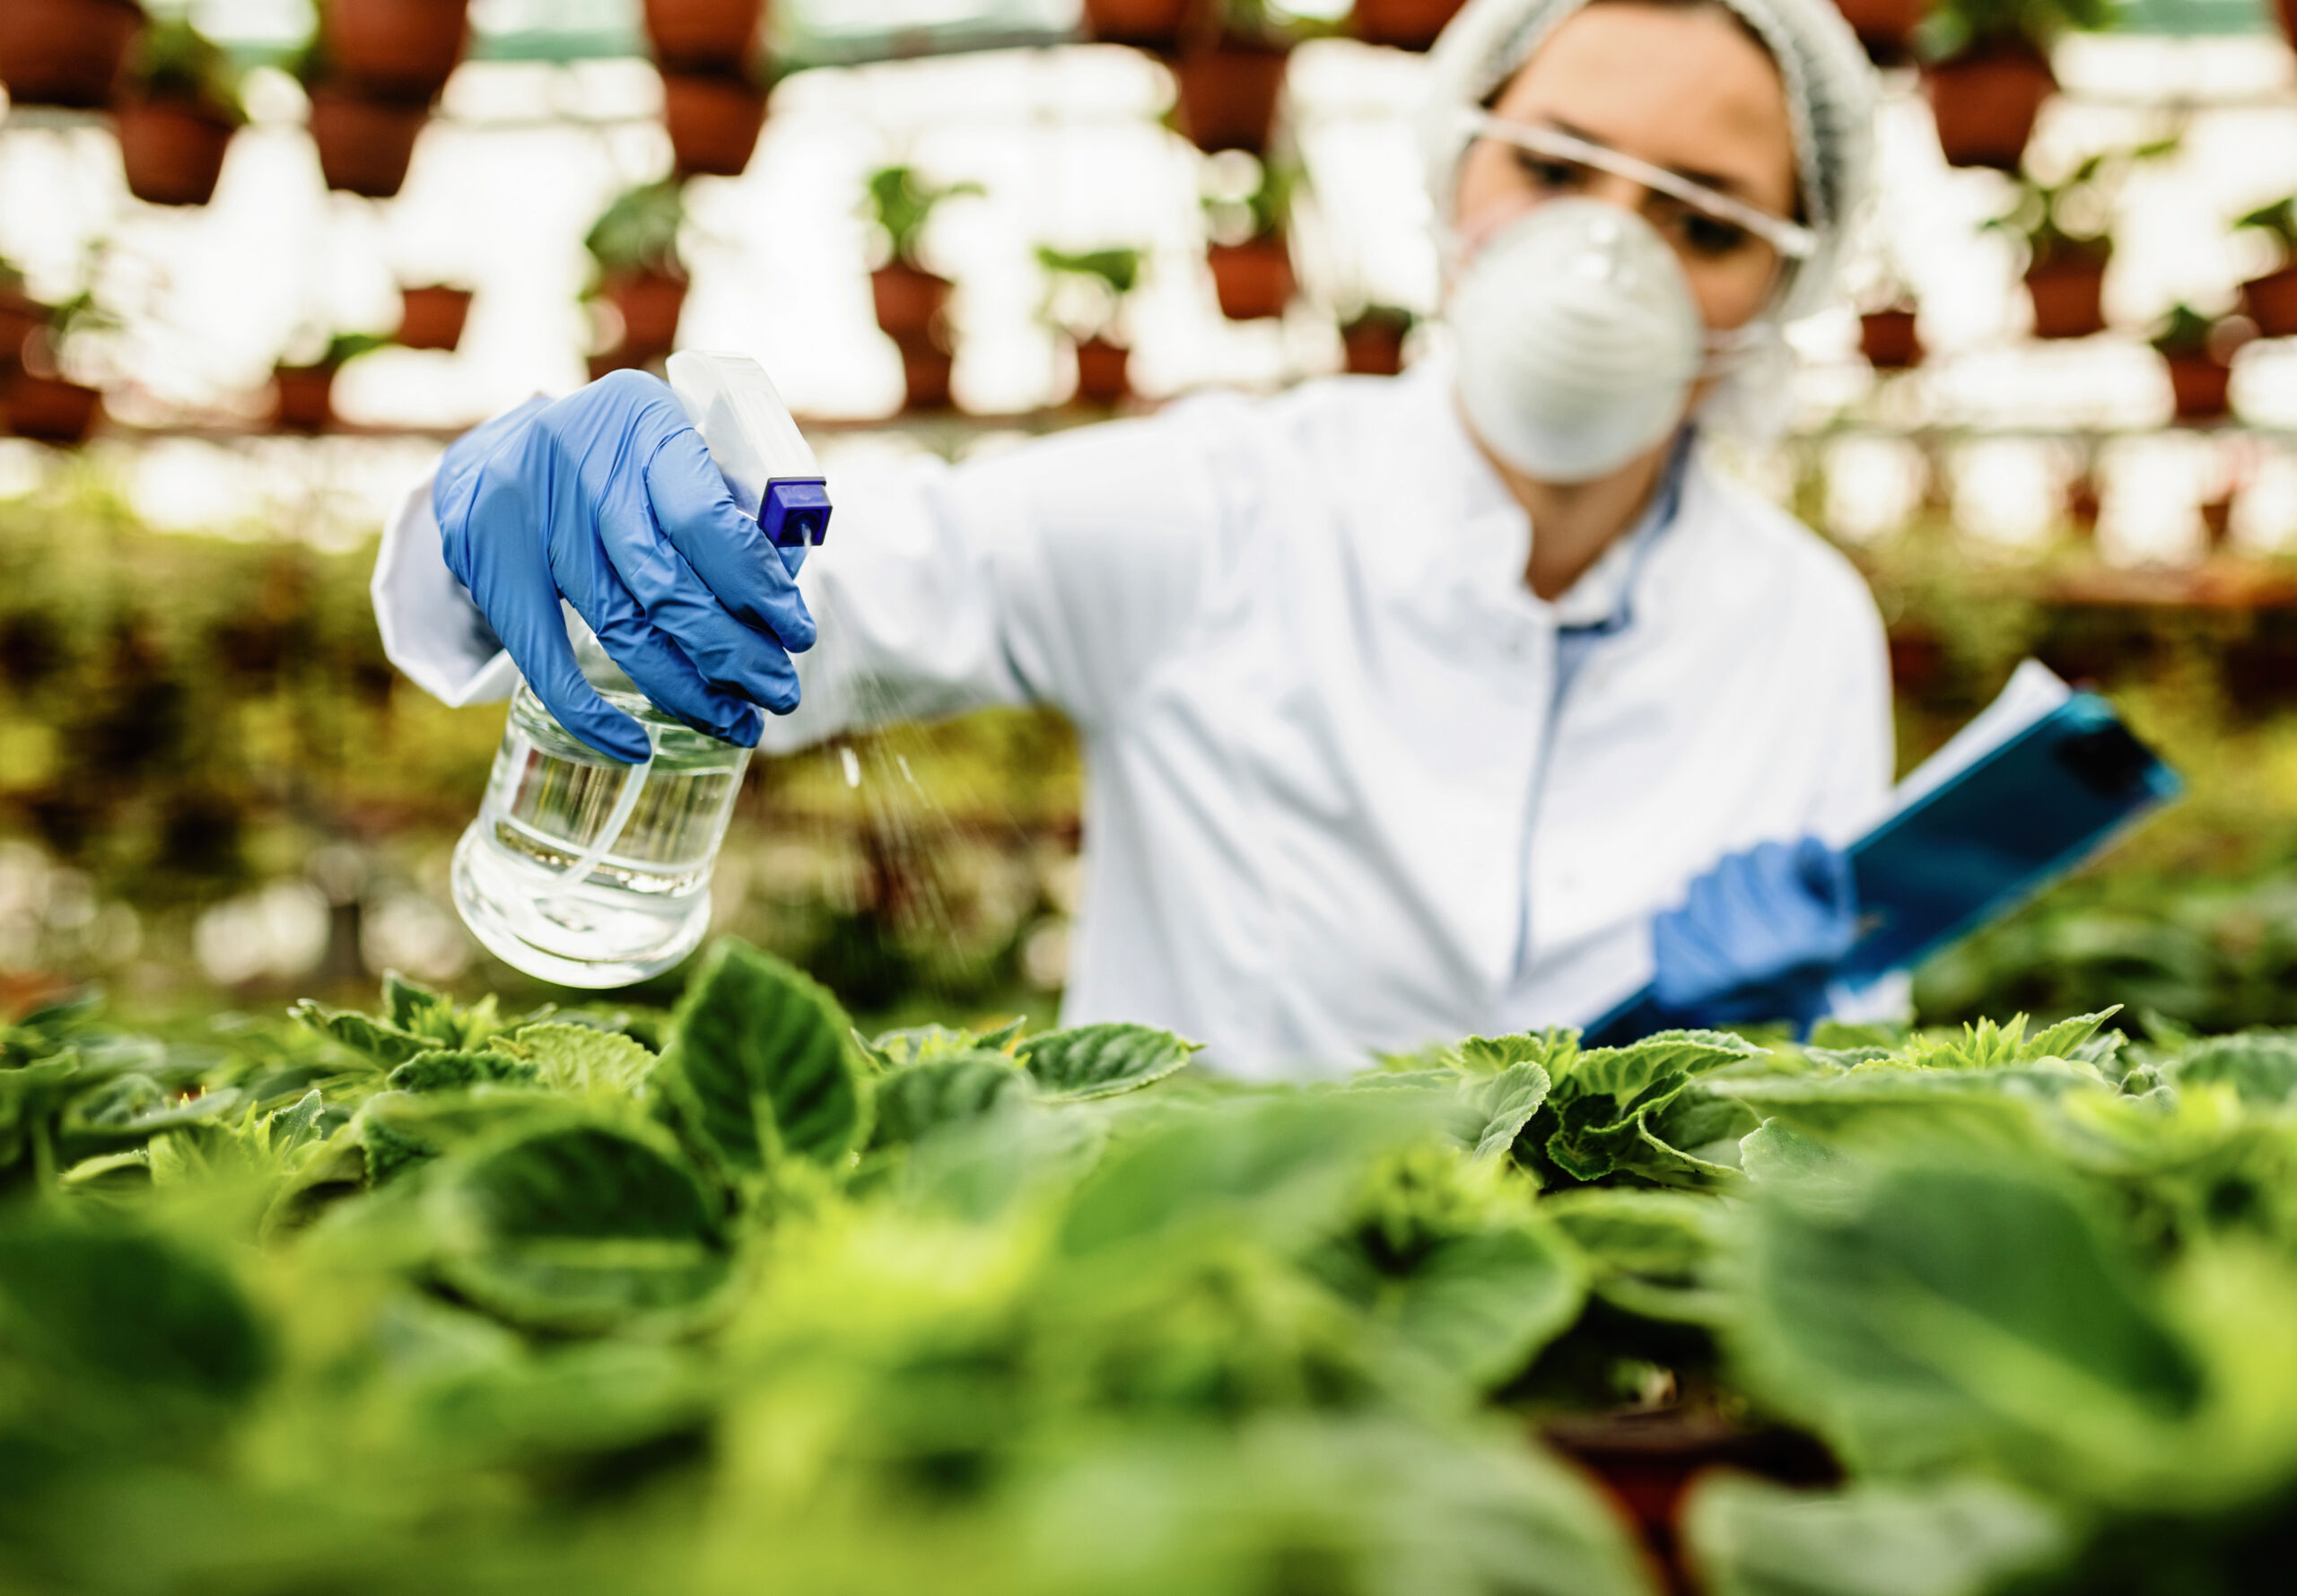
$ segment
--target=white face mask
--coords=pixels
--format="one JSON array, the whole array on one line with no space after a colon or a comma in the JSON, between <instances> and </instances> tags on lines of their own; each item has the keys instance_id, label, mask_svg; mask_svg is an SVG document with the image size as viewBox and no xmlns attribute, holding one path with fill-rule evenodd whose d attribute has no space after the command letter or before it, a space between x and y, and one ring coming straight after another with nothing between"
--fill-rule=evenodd
<instances>
[{"instance_id":1,"label":"white face mask","mask_svg":"<svg viewBox=\"0 0 2297 1596\"><path fill-rule=\"evenodd\" d=\"M1704 325L1675 255L1652 227L1632 211L1600 200L1563 196L1542 204L1485 243L1470 264L1453 297L1448 316L1458 343L1458 387L1466 415L1485 444L1507 463L1536 480L1576 484L1604 475L1663 441L1681 423L1707 353Z\"/></svg>"}]
</instances>

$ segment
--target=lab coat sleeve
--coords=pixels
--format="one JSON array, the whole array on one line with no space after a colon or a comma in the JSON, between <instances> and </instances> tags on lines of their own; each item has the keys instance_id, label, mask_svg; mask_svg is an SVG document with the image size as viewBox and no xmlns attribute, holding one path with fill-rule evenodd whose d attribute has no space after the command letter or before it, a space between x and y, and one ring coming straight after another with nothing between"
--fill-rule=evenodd
<instances>
[{"instance_id":1,"label":"lab coat sleeve","mask_svg":"<svg viewBox=\"0 0 2297 1596\"><path fill-rule=\"evenodd\" d=\"M1234 401L1183 406L1164 417L1082 429L955 467L932 460L854 462L829 476L834 514L829 538L808 561L799 583L820 629L817 646L797 658L802 702L790 716L768 718L760 748L785 753L854 728L952 714L985 704L1042 702L1060 707L1089 728L1118 713L1151 667L1183 634L1227 517L1220 456L1234 440L1218 416L1245 413ZM427 481L412 493L386 533L371 587L387 655L417 685L452 705L505 696L518 676L476 605L444 565Z\"/></svg>"}]
</instances>

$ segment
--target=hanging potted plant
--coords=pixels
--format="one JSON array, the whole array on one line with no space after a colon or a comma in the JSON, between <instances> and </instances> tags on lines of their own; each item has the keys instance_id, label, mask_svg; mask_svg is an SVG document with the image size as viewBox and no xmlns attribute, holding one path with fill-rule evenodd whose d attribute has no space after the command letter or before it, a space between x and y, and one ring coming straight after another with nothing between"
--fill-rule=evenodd
<instances>
[{"instance_id":1,"label":"hanging potted plant","mask_svg":"<svg viewBox=\"0 0 2297 1596\"><path fill-rule=\"evenodd\" d=\"M394 197L403 186L415 143L429 117L427 100L385 98L354 85L336 71L327 52L315 43L299 57L291 69L304 87L310 104L308 129L315 145L323 179L328 188L377 199Z\"/></svg>"},{"instance_id":2,"label":"hanging potted plant","mask_svg":"<svg viewBox=\"0 0 2297 1596\"><path fill-rule=\"evenodd\" d=\"M438 96L462 57L467 35L467 0L325 0L320 12L320 38L344 81L359 91L381 99L428 103Z\"/></svg>"},{"instance_id":3,"label":"hanging potted plant","mask_svg":"<svg viewBox=\"0 0 2297 1596\"><path fill-rule=\"evenodd\" d=\"M0 83L5 83L12 103L96 109L109 104L129 48L145 19L135 0L8 0L0 6Z\"/></svg>"},{"instance_id":4,"label":"hanging potted plant","mask_svg":"<svg viewBox=\"0 0 2297 1596\"><path fill-rule=\"evenodd\" d=\"M2238 320L2209 317L2181 302L2174 307L2151 341L2165 360L2172 391L2175 418L2183 421L2209 421L2227 415L2231 357L2251 330Z\"/></svg>"},{"instance_id":5,"label":"hanging potted plant","mask_svg":"<svg viewBox=\"0 0 2297 1596\"><path fill-rule=\"evenodd\" d=\"M2017 170L2041 106L2057 89L2048 51L2063 32L2103 27L2110 18L2109 0L1941 0L1917 30L1917 45L1926 63L1922 74L1943 153L1949 164Z\"/></svg>"},{"instance_id":6,"label":"hanging potted plant","mask_svg":"<svg viewBox=\"0 0 2297 1596\"><path fill-rule=\"evenodd\" d=\"M1139 286L1146 253L1129 246L1072 253L1040 245L1036 257L1049 282L1041 314L1048 323L1065 334L1075 351L1079 377L1076 398L1081 404L1112 407L1130 397L1129 348L1119 334L1126 301Z\"/></svg>"},{"instance_id":7,"label":"hanging potted plant","mask_svg":"<svg viewBox=\"0 0 2297 1596\"><path fill-rule=\"evenodd\" d=\"M764 7L762 0L643 0L643 24L655 60L665 72L743 72L752 65L757 51Z\"/></svg>"},{"instance_id":8,"label":"hanging potted plant","mask_svg":"<svg viewBox=\"0 0 2297 1596\"><path fill-rule=\"evenodd\" d=\"M1428 50L1454 14L1460 10L1464 0L1355 0L1350 15L1351 31L1360 41L1414 51Z\"/></svg>"},{"instance_id":9,"label":"hanging potted plant","mask_svg":"<svg viewBox=\"0 0 2297 1596\"><path fill-rule=\"evenodd\" d=\"M1871 60L1881 65L1897 65L1912 59L1917 32L1926 8L1926 0L1836 0L1836 6L1851 27Z\"/></svg>"},{"instance_id":10,"label":"hanging potted plant","mask_svg":"<svg viewBox=\"0 0 2297 1596\"><path fill-rule=\"evenodd\" d=\"M622 328L614 348L638 362L671 351L689 283L677 240L686 218L682 186L674 179L629 188L614 198L588 231L583 242L595 265L594 280L585 297L606 300L616 310Z\"/></svg>"},{"instance_id":11,"label":"hanging potted plant","mask_svg":"<svg viewBox=\"0 0 2297 1596\"><path fill-rule=\"evenodd\" d=\"M1894 302L1860 315L1860 353L1877 371L1908 370L1918 365L1926 353L1917 333L1916 309L1901 296Z\"/></svg>"},{"instance_id":12,"label":"hanging potted plant","mask_svg":"<svg viewBox=\"0 0 2297 1596\"><path fill-rule=\"evenodd\" d=\"M1284 226L1295 179L1288 166L1261 161L1239 152L1216 158L1208 167L1208 193L1204 201L1210 240L1207 256L1222 315L1232 321L1280 316L1297 288Z\"/></svg>"},{"instance_id":13,"label":"hanging potted plant","mask_svg":"<svg viewBox=\"0 0 2297 1596\"><path fill-rule=\"evenodd\" d=\"M450 351L458 348L474 294L468 288L443 283L402 286L402 317L394 341L405 348Z\"/></svg>"},{"instance_id":14,"label":"hanging potted plant","mask_svg":"<svg viewBox=\"0 0 2297 1596\"><path fill-rule=\"evenodd\" d=\"M758 141L766 113L767 91L748 68L676 69L661 67L665 124L671 142L677 171L684 175L738 176L747 169Z\"/></svg>"},{"instance_id":15,"label":"hanging potted plant","mask_svg":"<svg viewBox=\"0 0 2297 1596\"><path fill-rule=\"evenodd\" d=\"M21 362L24 344L31 333L45 321L46 310L27 294L22 272L4 257L0 257L0 378L13 371Z\"/></svg>"},{"instance_id":16,"label":"hanging potted plant","mask_svg":"<svg viewBox=\"0 0 2297 1596\"><path fill-rule=\"evenodd\" d=\"M1176 112L1182 131L1198 147L1209 153L1236 149L1257 155L1268 146L1282 91L1292 45L1303 24L1274 15L1266 0L1208 0L1208 10L1189 28L1180 52L1171 64L1177 89Z\"/></svg>"},{"instance_id":17,"label":"hanging potted plant","mask_svg":"<svg viewBox=\"0 0 2297 1596\"><path fill-rule=\"evenodd\" d=\"M128 88L116 109L118 135L128 191L148 204L201 206L213 198L230 140L246 118L238 98L236 75L223 51L181 18L170 18L150 28L141 39L128 76Z\"/></svg>"},{"instance_id":18,"label":"hanging potted plant","mask_svg":"<svg viewBox=\"0 0 2297 1596\"><path fill-rule=\"evenodd\" d=\"M1419 318L1411 310L1376 303L1367 305L1343 323L1341 329L1347 372L1361 375L1393 376L1402 371L1404 341Z\"/></svg>"},{"instance_id":19,"label":"hanging potted plant","mask_svg":"<svg viewBox=\"0 0 2297 1596\"><path fill-rule=\"evenodd\" d=\"M68 377L66 369L83 369L90 363L91 342L118 327L120 320L87 289L55 306L42 308L40 318L21 345L22 362L7 376L6 411L9 430L19 436L65 446L77 446L90 434L101 414L100 389Z\"/></svg>"},{"instance_id":20,"label":"hanging potted plant","mask_svg":"<svg viewBox=\"0 0 2297 1596\"><path fill-rule=\"evenodd\" d=\"M2013 233L2024 244L2028 258L2023 278L2034 308L2034 336L2046 339L2075 339L2103 331L2102 282L2114 249L2109 231L2115 193L2135 162L2172 153L2177 141L2165 139L2127 151L2109 150L2092 153L2056 185L2022 177L2017 197L2010 209L1984 224L1987 230Z\"/></svg>"},{"instance_id":21,"label":"hanging potted plant","mask_svg":"<svg viewBox=\"0 0 2297 1596\"><path fill-rule=\"evenodd\" d=\"M953 285L921 265L921 252L926 229L937 208L952 198L983 194L981 187L971 182L938 186L924 180L910 166L895 164L872 173L867 184L866 211L875 225L883 262L872 271L872 298L879 327L904 348L927 342L941 318Z\"/></svg>"},{"instance_id":22,"label":"hanging potted plant","mask_svg":"<svg viewBox=\"0 0 2297 1596\"><path fill-rule=\"evenodd\" d=\"M280 430L315 434L333 424L332 384L338 371L352 360L393 343L388 336L368 333L350 333L335 335L318 352L315 359L281 362L273 370L275 390L275 422Z\"/></svg>"},{"instance_id":23,"label":"hanging potted plant","mask_svg":"<svg viewBox=\"0 0 2297 1596\"><path fill-rule=\"evenodd\" d=\"M2236 230L2254 230L2271 238L2280 248L2283 264L2275 269L2241 283L2242 308L2265 336L2277 337L2297 336L2297 195L2249 212L2235 222Z\"/></svg>"}]
</instances>

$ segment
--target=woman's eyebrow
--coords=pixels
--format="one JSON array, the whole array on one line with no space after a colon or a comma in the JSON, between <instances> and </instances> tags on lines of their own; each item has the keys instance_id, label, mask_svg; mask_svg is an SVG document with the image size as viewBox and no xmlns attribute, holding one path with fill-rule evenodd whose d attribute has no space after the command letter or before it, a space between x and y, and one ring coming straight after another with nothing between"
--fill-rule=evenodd
<instances>
[{"instance_id":1,"label":"woman's eyebrow","mask_svg":"<svg viewBox=\"0 0 2297 1596\"><path fill-rule=\"evenodd\" d=\"M1695 168L1668 166L1662 169L1688 180L1743 200L1751 201L1755 197L1751 187L1742 179L1732 175ZM1554 130L1605 149L1616 149L1603 138L1560 118L1550 114L1541 116L1540 120Z\"/></svg>"}]
</instances>

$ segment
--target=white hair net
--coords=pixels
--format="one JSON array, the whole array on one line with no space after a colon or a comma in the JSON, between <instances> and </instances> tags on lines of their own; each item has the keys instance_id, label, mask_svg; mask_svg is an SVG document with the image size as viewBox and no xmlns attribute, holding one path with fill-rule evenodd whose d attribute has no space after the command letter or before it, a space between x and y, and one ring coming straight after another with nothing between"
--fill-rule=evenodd
<instances>
[{"instance_id":1,"label":"white hair net","mask_svg":"<svg viewBox=\"0 0 2297 1596\"><path fill-rule=\"evenodd\" d=\"M1767 47L1785 83L1804 220L1817 236L1814 253L1792 267L1775 297L1744 337L1731 374L1704 406L1703 418L1731 429L1760 434L1774 432L1783 417L1790 362L1777 332L1781 325L1826 307L1835 292L1838 270L1848 236L1868 202L1877 89L1873 68L1832 0L1716 0L1744 21ZM1438 39L1429 58L1433 80L1421 120L1421 149L1438 229L1448 231L1460 169L1471 139L1463 114L1482 109L1557 28L1592 0L1470 0Z\"/></svg>"}]
</instances>

